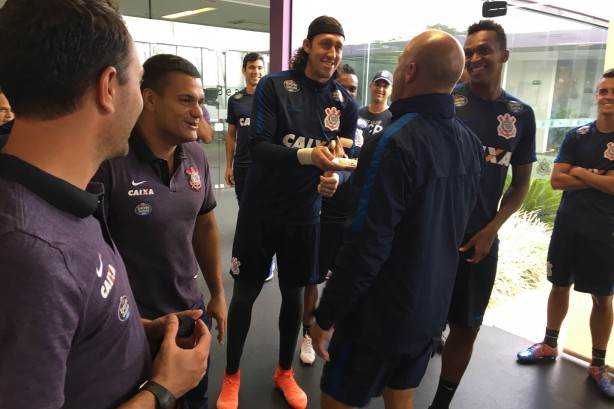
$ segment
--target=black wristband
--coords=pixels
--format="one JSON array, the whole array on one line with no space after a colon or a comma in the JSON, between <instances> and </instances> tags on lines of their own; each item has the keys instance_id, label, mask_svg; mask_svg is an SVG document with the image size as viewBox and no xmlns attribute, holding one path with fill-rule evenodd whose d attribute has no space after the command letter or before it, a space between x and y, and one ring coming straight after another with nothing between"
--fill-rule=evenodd
<instances>
[{"instance_id":1,"label":"black wristband","mask_svg":"<svg viewBox=\"0 0 614 409\"><path fill-rule=\"evenodd\" d=\"M172 393L162 386L154 381L148 380L139 387L139 390L146 390L150 392L155 396L157 409L163 409L172 408L175 403L176 399Z\"/></svg>"}]
</instances>

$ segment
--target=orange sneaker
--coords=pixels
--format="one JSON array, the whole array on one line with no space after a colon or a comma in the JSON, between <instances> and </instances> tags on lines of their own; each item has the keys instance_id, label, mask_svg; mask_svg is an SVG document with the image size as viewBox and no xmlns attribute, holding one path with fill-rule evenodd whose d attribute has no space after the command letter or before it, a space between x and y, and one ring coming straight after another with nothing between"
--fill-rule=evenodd
<instances>
[{"instance_id":1,"label":"orange sneaker","mask_svg":"<svg viewBox=\"0 0 614 409\"><path fill-rule=\"evenodd\" d=\"M308 400L304 391L299 387L294 378L294 375L292 369L284 370L278 366L273 379L274 383L282 392L288 404L295 409L307 409Z\"/></svg>"},{"instance_id":2,"label":"orange sneaker","mask_svg":"<svg viewBox=\"0 0 614 409\"><path fill-rule=\"evenodd\" d=\"M240 385L240 371L238 371L234 374L230 375L225 370L221 391L216 404L216 409L238 409L238 396Z\"/></svg>"}]
</instances>

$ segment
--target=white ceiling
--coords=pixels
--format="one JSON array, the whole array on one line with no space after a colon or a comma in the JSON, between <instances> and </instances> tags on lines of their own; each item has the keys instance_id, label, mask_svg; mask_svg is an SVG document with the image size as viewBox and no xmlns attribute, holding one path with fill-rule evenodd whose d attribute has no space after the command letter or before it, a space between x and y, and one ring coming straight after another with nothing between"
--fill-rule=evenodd
<instances>
[{"instance_id":1,"label":"white ceiling","mask_svg":"<svg viewBox=\"0 0 614 409\"><path fill-rule=\"evenodd\" d=\"M123 15L164 20L162 16L185 11L201 9L207 7L212 7L216 10L176 19L168 20L179 22L254 31L269 32L269 6L270 0L117 0Z\"/></svg>"}]
</instances>

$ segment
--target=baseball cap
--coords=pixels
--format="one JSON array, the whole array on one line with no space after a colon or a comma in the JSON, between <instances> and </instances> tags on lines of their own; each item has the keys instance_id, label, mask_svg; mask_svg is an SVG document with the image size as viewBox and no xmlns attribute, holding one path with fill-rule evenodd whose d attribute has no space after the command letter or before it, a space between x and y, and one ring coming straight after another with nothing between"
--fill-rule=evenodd
<instances>
[{"instance_id":1,"label":"baseball cap","mask_svg":"<svg viewBox=\"0 0 614 409\"><path fill-rule=\"evenodd\" d=\"M391 85L393 84L393 74L390 72L386 70L377 71L372 80L373 83L379 80L383 80L387 82Z\"/></svg>"}]
</instances>

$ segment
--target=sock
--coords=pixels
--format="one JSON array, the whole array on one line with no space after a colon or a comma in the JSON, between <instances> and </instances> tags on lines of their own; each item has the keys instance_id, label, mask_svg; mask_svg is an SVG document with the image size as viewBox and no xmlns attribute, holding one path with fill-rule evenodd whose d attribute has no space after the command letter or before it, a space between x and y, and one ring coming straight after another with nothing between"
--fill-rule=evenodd
<instances>
[{"instance_id":1,"label":"sock","mask_svg":"<svg viewBox=\"0 0 614 409\"><path fill-rule=\"evenodd\" d=\"M550 347L555 348L558 346L558 342L559 330L556 330L546 329L545 337L544 338L543 343L550 346Z\"/></svg>"},{"instance_id":2,"label":"sock","mask_svg":"<svg viewBox=\"0 0 614 409\"><path fill-rule=\"evenodd\" d=\"M448 408L459 385L459 383L450 382L440 378L436 394L430 407L432 409L448 409Z\"/></svg>"},{"instance_id":3,"label":"sock","mask_svg":"<svg viewBox=\"0 0 614 409\"><path fill-rule=\"evenodd\" d=\"M606 350L596 349L598 348L592 348L592 358L591 365L594 366L600 367L605 364L605 362Z\"/></svg>"},{"instance_id":4,"label":"sock","mask_svg":"<svg viewBox=\"0 0 614 409\"><path fill-rule=\"evenodd\" d=\"M311 328L313 324L309 325L307 325L303 324L303 337L307 335L309 335L309 331Z\"/></svg>"}]
</instances>

